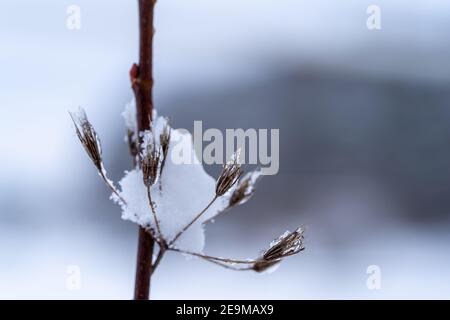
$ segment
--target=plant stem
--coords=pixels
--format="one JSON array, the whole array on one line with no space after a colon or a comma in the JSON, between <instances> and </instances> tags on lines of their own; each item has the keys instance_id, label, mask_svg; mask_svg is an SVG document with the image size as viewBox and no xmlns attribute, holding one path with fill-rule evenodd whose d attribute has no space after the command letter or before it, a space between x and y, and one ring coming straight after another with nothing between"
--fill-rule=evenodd
<instances>
[{"instance_id":1,"label":"plant stem","mask_svg":"<svg viewBox=\"0 0 450 320\"><path fill-rule=\"evenodd\" d=\"M170 248L169 250L174 251L185 254L199 257L203 259L210 260L233 264L253 264L259 262L256 260L243 260L226 258L216 257L188 251L183 250L174 248Z\"/></svg>"},{"instance_id":2,"label":"plant stem","mask_svg":"<svg viewBox=\"0 0 450 320\"><path fill-rule=\"evenodd\" d=\"M191 226L205 213L218 198L217 194L202 211L190 222L182 229L178 232L174 238L170 241L169 246L169 247L174 244L179 237Z\"/></svg>"},{"instance_id":3,"label":"plant stem","mask_svg":"<svg viewBox=\"0 0 450 320\"><path fill-rule=\"evenodd\" d=\"M217 265L222 267L226 269L229 269L235 271L245 271L254 270L253 266L243 267L238 267L231 265L218 261L210 259L204 258L202 258L209 262Z\"/></svg>"},{"instance_id":4,"label":"plant stem","mask_svg":"<svg viewBox=\"0 0 450 320\"><path fill-rule=\"evenodd\" d=\"M156 2L155 0L139 0L139 40L140 44L139 55L139 66L133 65L130 74L132 82L132 87L135 95L137 111L137 119L138 133L150 129L150 125L153 107L153 97L152 93L153 83L153 39L154 29L153 25L154 9ZM134 298L137 300L146 300L150 298L150 284L152 269L152 260L154 244L154 240L150 233L140 226L139 231L138 249L135 284L135 293Z\"/></svg>"},{"instance_id":5,"label":"plant stem","mask_svg":"<svg viewBox=\"0 0 450 320\"><path fill-rule=\"evenodd\" d=\"M158 254L154 263L153 262L152 274L156 269L161 261L167 249L164 246L160 245L160 248Z\"/></svg>"},{"instance_id":6,"label":"plant stem","mask_svg":"<svg viewBox=\"0 0 450 320\"><path fill-rule=\"evenodd\" d=\"M154 241L150 234L144 229L141 226L139 229L139 241L137 257L136 276L135 288L134 297L135 300L148 300L150 292L150 283L152 271L152 260L154 244Z\"/></svg>"},{"instance_id":7,"label":"plant stem","mask_svg":"<svg viewBox=\"0 0 450 320\"><path fill-rule=\"evenodd\" d=\"M107 177L103 168L103 167L99 170L99 174L102 179L105 183L107 187L111 190L111 192L115 194L121 202L125 205L127 204L125 200L120 195L118 191L113 184Z\"/></svg>"},{"instance_id":8,"label":"plant stem","mask_svg":"<svg viewBox=\"0 0 450 320\"><path fill-rule=\"evenodd\" d=\"M160 226L159 221L157 217L155 206L152 200L151 195L151 189L148 185L147 187L147 196L149 204L150 207L153 215L154 221L155 219L155 224L157 228L158 236L162 241L162 235Z\"/></svg>"}]
</instances>

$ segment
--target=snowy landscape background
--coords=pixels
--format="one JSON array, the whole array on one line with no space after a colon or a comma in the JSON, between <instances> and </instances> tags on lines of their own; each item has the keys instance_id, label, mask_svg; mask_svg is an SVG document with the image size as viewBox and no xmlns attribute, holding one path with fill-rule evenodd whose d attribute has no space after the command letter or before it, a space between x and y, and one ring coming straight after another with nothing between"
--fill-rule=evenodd
<instances>
[{"instance_id":1,"label":"snowy landscape background","mask_svg":"<svg viewBox=\"0 0 450 320\"><path fill-rule=\"evenodd\" d=\"M205 128L280 128L280 173L263 179L252 201L220 217L208 227L206 252L223 256L254 257L273 237L301 224L307 225L306 251L285 261L275 273L267 275L228 271L199 260L168 254L152 282L152 298L202 299L414 298L450 298L450 147L450 86L450 3L446 1L379 1L351 0L344 3L328 0L237 1L161 0L157 4L155 51L155 100L160 114L169 116L174 127L192 129L194 120L202 120ZM102 138L105 162L116 182L130 165L121 113L131 97L128 70L137 59L137 1L3 1L0 5L0 96L2 114L0 126L0 298L121 299L132 298L138 227L120 219L120 209L108 200L109 194L76 139L67 111L82 105ZM370 31L366 29L367 7L374 3L382 8L382 30ZM71 31L66 28L66 7L72 4L80 5L82 30ZM368 265L381 267L381 290L369 290L366 286ZM81 289L67 290L67 267L75 264L81 268ZM217 176L217 166L206 169Z\"/></svg>"}]
</instances>

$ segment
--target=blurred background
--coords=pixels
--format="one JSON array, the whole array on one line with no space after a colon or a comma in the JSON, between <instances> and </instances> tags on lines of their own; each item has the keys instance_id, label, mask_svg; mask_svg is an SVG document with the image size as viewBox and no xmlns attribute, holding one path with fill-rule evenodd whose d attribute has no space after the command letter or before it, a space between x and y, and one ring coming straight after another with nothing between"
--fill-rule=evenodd
<instances>
[{"instance_id":1,"label":"blurred background","mask_svg":"<svg viewBox=\"0 0 450 320\"><path fill-rule=\"evenodd\" d=\"M449 1L363 0L303 0L255 1L159 0L156 13L155 62L155 99L159 113L170 117L173 126L192 130L194 120L203 120L203 128L280 128L280 173L263 179L252 201L220 217L207 228L207 254L237 257L254 257L273 237L301 224L307 225L306 251L285 261L274 274L237 273L199 260L168 254L152 281L152 297L158 299L234 298L239 299L311 299L450 298L450 110L448 103L450 96L450 5ZM138 53L137 1L39 0L3 0L0 5L0 220L0 298L123 299L132 298L137 242L137 225L120 220L120 209L108 200L109 195L76 138L67 110L84 107L102 139L106 166L116 182L130 165L121 113L131 96L128 72ZM374 4L381 8L381 30L367 30L367 6ZM66 25L68 5L78 5L81 10L81 30L69 30ZM367 267L379 266L381 289L369 290ZM66 285L73 265L80 269L81 288L72 290ZM206 170L215 176L219 168L212 166Z\"/></svg>"}]
</instances>

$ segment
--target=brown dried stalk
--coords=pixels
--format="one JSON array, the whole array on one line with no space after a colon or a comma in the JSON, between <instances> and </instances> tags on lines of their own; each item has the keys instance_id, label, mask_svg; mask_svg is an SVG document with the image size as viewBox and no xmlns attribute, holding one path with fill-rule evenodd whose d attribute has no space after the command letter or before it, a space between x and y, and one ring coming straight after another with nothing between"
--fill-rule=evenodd
<instances>
[{"instance_id":1,"label":"brown dried stalk","mask_svg":"<svg viewBox=\"0 0 450 320\"><path fill-rule=\"evenodd\" d=\"M253 264L259 261L257 260L243 260L227 258L218 257L207 255L202 254L184 250L175 248L169 248L169 250L178 252L180 253L189 255L199 257L206 260L211 260L232 264Z\"/></svg>"}]
</instances>

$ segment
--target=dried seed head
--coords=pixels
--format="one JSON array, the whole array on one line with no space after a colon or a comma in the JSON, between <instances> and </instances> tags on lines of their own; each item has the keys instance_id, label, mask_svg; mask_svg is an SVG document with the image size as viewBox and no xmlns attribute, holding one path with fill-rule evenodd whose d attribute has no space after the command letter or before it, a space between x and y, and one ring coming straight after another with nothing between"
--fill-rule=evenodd
<instances>
[{"instance_id":1,"label":"dried seed head","mask_svg":"<svg viewBox=\"0 0 450 320\"><path fill-rule=\"evenodd\" d=\"M235 189L231 195L228 206L230 208L242 204L246 202L251 198L255 191L255 186L257 182L261 176L261 171L259 168L251 172L246 174L237 184Z\"/></svg>"},{"instance_id":2,"label":"dried seed head","mask_svg":"<svg viewBox=\"0 0 450 320\"><path fill-rule=\"evenodd\" d=\"M160 135L160 141L162 157L162 160L160 168L160 174L161 174L164 168L165 163L167 156L169 148L171 133L171 129L166 121L161 134Z\"/></svg>"},{"instance_id":3,"label":"dried seed head","mask_svg":"<svg viewBox=\"0 0 450 320\"><path fill-rule=\"evenodd\" d=\"M281 260L277 260L269 261L260 260L253 265L253 270L257 272L262 272L266 271L279 263L280 263Z\"/></svg>"},{"instance_id":4,"label":"dried seed head","mask_svg":"<svg viewBox=\"0 0 450 320\"><path fill-rule=\"evenodd\" d=\"M291 255L295 254L304 250L305 248L303 243L304 235L304 230L301 226L293 232L286 231L285 233L271 243L269 249L263 254L262 259L266 261L278 260Z\"/></svg>"},{"instance_id":5,"label":"dried seed head","mask_svg":"<svg viewBox=\"0 0 450 320\"><path fill-rule=\"evenodd\" d=\"M216 183L216 196L222 196L237 182L240 177L242 173L241 169L241 165L239 161L240 150L239 150L233 154L231 160L226 163L223 167L222 171Z\"/></svg>"},{"instance_id":6,"label":"dried seed head","mask_svg":"<svg viewBox=\"0 0 450 320\"><path fill-rule=\"evenodd\" d=\"M150 131L145 131L143 137L143 146L141 156L141 165L143 174L144 184L148 187L152 186L157 180L160 166L161 158L161 149L156 143L153 136Z\"/></svg>"},{"instance_id":7,"label":"dried seed head","mask_svg":"<svg viewBox=\"0 0 450 320\"><path fill-rule=\"evenodd\" d=\"M262 272L268 269L278 263L284 258L298 253L305 249L303 242L304 238L304 228L300 227L293 232L286 231L283 235L272 241L268 249L264 253L260 259L254 264L253 269L258 272Z\"/></svg>"},{"instance_id":8,"label":"dried seed head","mask_svg":"<svg viewBox=\"0 0 450 320\"><path fill-rule=\"evenodd\" d=\"M70 115L75 126L76 132L78 137L86 152L93 162L97 169L101 172L103 167L102 160L102 155L101 144L97 134L95 130L89 121L83 108L79 108L78 112L69 112Z\"/></svg>"}]
</instances>

